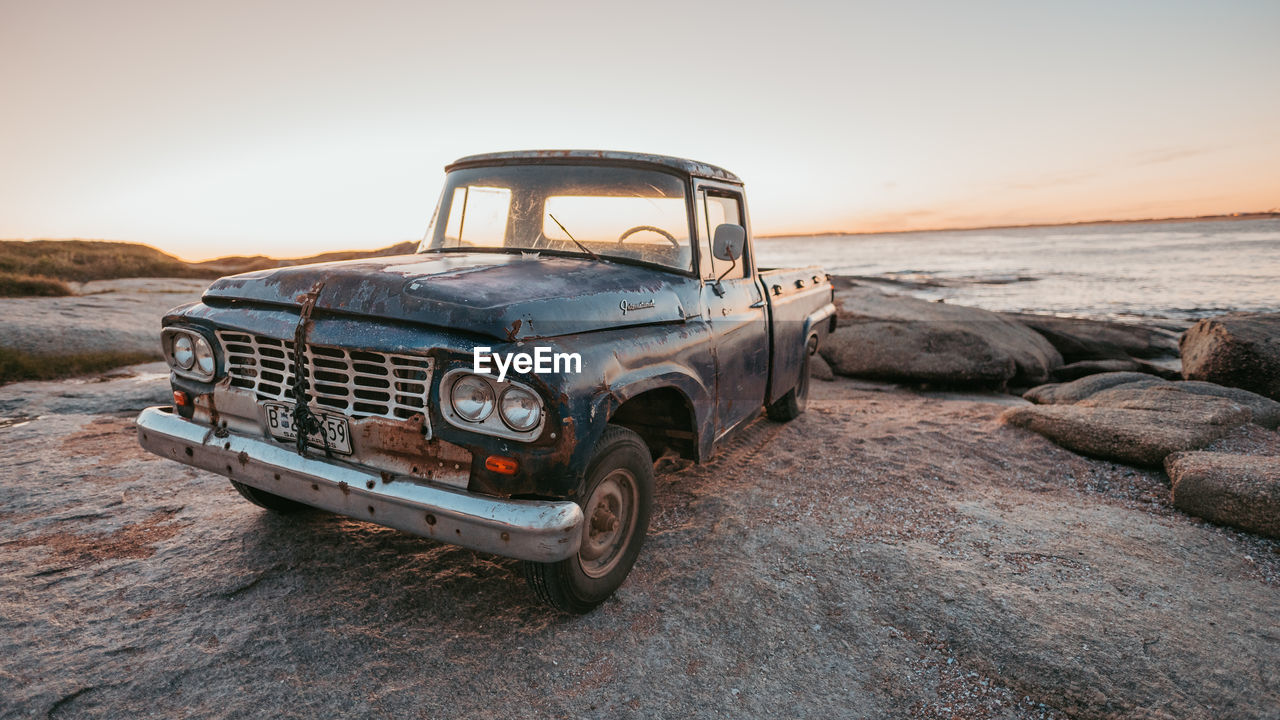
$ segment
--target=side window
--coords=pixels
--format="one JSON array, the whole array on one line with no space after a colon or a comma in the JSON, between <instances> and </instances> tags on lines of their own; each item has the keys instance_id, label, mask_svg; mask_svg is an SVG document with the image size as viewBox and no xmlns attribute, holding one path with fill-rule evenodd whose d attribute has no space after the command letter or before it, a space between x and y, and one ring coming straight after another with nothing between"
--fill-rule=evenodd
<instances>
[{"instance_id":1,"label":"side window","mask_svg":"<svg viewBox=\"0 0 1280 720\"><path fill-rule=\"evenodd\" d=\"M715 228L721 224L731 224L744 225L739 196L730 192L704 188L699 191L697 201L697 220L702 262L702 274L704 279L714 279L728 270L733 263L715 258L711 251ZM729 277L745 277L747 266L744 247L744 256L737 261L738 268Z\"/></svg>"},{"instance_id":2,"label":"side window","mask_svg":"<svg viewBox=\"0 0 1280 720\"><path fill-rule=\"evenodd\" d=\"M456 188L453 195L445 228L444 240L447 247L471 246L486 247L500 247L504 245L511 202L511 190L506 188L469 186Z\"/></svg>"}]
</instances>

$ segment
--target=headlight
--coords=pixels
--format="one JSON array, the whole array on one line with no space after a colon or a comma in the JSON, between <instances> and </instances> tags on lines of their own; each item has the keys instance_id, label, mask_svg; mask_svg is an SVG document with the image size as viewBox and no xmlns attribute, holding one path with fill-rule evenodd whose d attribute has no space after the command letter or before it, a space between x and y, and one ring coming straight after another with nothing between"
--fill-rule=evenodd
<instances>
[{"instance_id":1,"label":"headlight","mask_svg":"<svg viewBox=\"0 0 1280 720\"><path fill-rule=\"evenodd\" d=\"M163 344L168 362L176 374L202 382L209 382L215 379L217 368L217 357L211 341L198 331L184 328L170 327L163 330Z\"/></svg>"},{"instance_id":2,"label":"headlight","mask_svg":"<svg viewBox=\"0 0 1280 720\"><path fill-rule=\"evenodd\" d=\"M193 343L192 336L184 333L174 335L172 346L172 351L173 359L178 368L185 370L190 370L193 366L195 362L195 353L193 349ZM205 346L207 349L207 342Z\"/></svg>"},{"instance_id":3,"label":"headlight","mask_svg":"<svg viewBox=\"0 0 1280 720\"><path fill-rule=\"evenodd\" d=\"M216 367L216 363L213 351L207 340L201 336L195 336L194 359L197 372L213 377Z\"/></svg>"},{"instance_id":4,"label":"headlight","mask_svg":"<svg viewBox=\"0 0 1280 720\"><path fill-rule=\"evenodd\" d=\"M532 392L512 385L503 392L500 402L500 414L503 420L511 429L522 432L530 430L536 427L541 418L541 405L538 399Z\"/></svg>"},{"instance_id":5,"label":"headlight","mask_svg":"<svg viewBox=\"0 0 1280 720\"><path fill-rule=\"evenodd\" d=\"M462 430L526 442L535 441L541 429L548 421L548 413L542 395L532 388L513 380L500 381L491 376L471 373L469 368L457 367L446 372L439 384L441 411L446 422Z\"/></svg>"},{"instance_id":6,"label":"headlight","mask_svg":"<svg viewBox=\"0 0 1280 720\"><path fill-rule=\"evenodd\" d=\"M487 381L477 376L466 376L455 382L451 391L451 399L454 410L461 418L470 422L482 422L492 414L495 406L495 400L493 390Z\"/></svg>"}]
</instances>

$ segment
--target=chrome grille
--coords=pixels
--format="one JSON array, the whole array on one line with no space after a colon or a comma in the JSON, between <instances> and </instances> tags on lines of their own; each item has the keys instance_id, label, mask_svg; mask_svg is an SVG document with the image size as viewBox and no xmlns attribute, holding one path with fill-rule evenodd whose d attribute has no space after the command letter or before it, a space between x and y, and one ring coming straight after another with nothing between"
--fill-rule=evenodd
<instances>
[{"instance_id":1,"label":"chrome grille","mask_svg":"<svg viewBox=\"0 0 1280 720\"><path fill-rule=\"evenodd\" d=\"M357 350L309 344L303 353L307 364L308 390L312 404L357 418L373 416L405 420L415 414L423 413L432 375L433 361L429 357ZM252 390L260 400L295 402L292 387L294 379L293 342L252 334L221 330L216 332L222 346L232 386Z\"/></svg>"}]
</instances>

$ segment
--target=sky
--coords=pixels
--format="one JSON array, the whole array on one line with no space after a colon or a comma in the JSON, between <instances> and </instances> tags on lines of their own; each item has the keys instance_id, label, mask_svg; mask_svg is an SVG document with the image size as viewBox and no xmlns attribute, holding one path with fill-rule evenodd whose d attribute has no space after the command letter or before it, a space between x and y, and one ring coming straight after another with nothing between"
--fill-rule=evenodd
<instances>
[{"instance_id":1,"label":"sky","mask_svg":"<svg viewBox=\"0 0 1280 720\"><path fill-rule=\"evenodd\" d=\"M141 241L190 260L237 254L298 256L331 250L380 247L422 237L441 188L445 163L469 153L536 148L617 149L677 155L724 166L745 179L754 231L761 234L880 231L1181 216L1280 209L1280 1L1126 2L586 2L241 2L0 0L0 238L79 238Z\"/></svg>"}]
</instances>

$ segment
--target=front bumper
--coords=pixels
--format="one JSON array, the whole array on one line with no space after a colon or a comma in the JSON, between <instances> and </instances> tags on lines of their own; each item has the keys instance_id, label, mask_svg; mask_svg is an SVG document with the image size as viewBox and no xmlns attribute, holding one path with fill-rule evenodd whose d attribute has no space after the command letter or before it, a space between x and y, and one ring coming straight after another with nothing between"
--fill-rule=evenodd
<instances>
[{"instance_id":1,"label":"front bumper","mask_svg":"<svg viewBox=\"0 0 1280 720\"><path fill-rule=\"evenodd\" d=\"M167 407L152 407L142 411L137 420L140 446L158 455L222 475L267 492L325 510L469 548L524 560L552 562L575 556L580 546L583 515L578 505L570 501L511 500L425 485L341 463L301 456L280 445L234 433L215 438L213 428L180 418Z\"/></svg>"}]
</instances>

